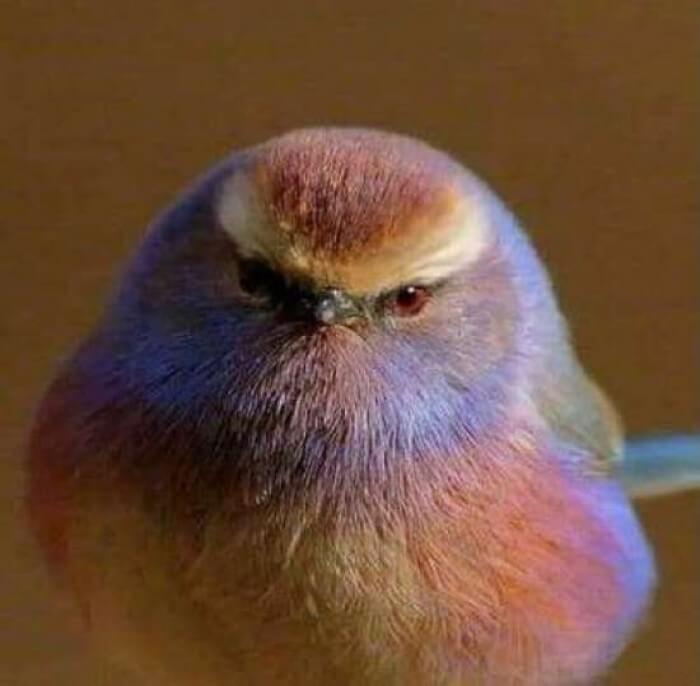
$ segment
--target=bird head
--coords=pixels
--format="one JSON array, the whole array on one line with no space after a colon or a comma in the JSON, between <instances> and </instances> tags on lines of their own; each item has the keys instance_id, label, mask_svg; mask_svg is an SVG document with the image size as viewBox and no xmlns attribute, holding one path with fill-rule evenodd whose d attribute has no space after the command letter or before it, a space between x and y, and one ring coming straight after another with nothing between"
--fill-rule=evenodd
<instances>
[{"instance_id":1,"label":"bird head","mask_svg":"<svg viewBox=\"0 0 700 686\"><path fill-rule=\"evenodd\" d=\"M462 452L507 411L522 355L520 343L548 286L536 259L507 211L482 183L447 155L408 137L359 129L312 129L292 132L231 156L205 177L157 220L140 248L102 325L96 349L110 349L101 359L121 398L131 395L167 427L183 426L183 434L201 437L204 452L266 493L298 479L307 489L310 481L376 477L400 461L442 459L456 450Z\"/></svg>"}]
</instances>

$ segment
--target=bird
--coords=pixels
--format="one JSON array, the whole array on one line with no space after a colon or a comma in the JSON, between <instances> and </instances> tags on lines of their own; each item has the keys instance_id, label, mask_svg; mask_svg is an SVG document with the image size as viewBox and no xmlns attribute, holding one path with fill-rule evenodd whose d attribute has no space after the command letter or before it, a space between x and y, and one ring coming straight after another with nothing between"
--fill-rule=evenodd
<instances>
[{"instance_id":1,"label":"bird","mask_svg":"<svg viewBox=\"0 0 700 686\"><path fill-rule=\"evenodd\" d=\"M293 130L231 154L197 179L151 224L95 325L57 371L39 404L28 439L26 506L28 521L51 574L70 601L96 650L131 673L136 683L182 686L297 685L429 686L585 684L602 677L645 623L656 585L655 560L618 473L625 463L623 429L614 406L581 365L544 264L517 219L490 187L448 153L406 135L362 128L322 127Z\"/></svg>"}]
</instances>

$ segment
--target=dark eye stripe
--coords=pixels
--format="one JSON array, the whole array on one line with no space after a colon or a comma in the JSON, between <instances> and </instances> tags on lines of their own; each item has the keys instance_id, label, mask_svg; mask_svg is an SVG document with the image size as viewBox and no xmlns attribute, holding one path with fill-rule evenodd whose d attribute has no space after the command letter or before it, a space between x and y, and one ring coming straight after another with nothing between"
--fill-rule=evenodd
<instances>
[{"instance_id":1,"label":"dark eye stripe","mask_svg":"<svg viewBox=\"0 0 700 686\"><path fill-rule=\"evenodd\" d=\"M279 302L284 298L286 290L286 284L283 277L259 260L242 260L239 265L239 284L242 291L247 295L266 304L274 304Z\"/></svg>"}]
</instances>

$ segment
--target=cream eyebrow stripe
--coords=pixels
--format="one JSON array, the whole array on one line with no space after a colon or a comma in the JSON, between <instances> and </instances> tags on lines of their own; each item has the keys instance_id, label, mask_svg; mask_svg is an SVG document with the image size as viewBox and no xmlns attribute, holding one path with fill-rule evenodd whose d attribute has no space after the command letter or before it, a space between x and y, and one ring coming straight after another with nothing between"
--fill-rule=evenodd
<instances>
[{"instance_id":1,"label":"cream eyebrow stripe","mask_svg":"<svg viewBox=\"0 0 700 686\"><path fill-rule=\"evenodd\" d=\"M489 230L486 216L479 206L466 208L464 203L437 227L417 227L403 240L399 238L395 240L395 246L359 263L336 268L341 281L350 291L377 292L388 291L404 285L419 284L427 285L444 281L454 274L474 263L483 253L489 242Z\"/></svg>"},{"instance_id":2,"label":"cream eyebrow stripe","mask_svg":"<svg viewBox=\"0 0 700 686\"><path fill-rule=\"evenodd\" d=\"M416 255L412 248L413 257L406 251L404 263L407 277L412 280L421 280L432 282L443 280L472 263L482 254L487 242L487 231L483 218L474 213L469 217L463 217L457 222L450 222L441 230L432 229L431 240L422 246L421 255Z\"/></svg>"},{"instance_id":3,"label":"cream eyebrow stripe","mask_svg":"<svg viewBox=\"0 0 700 686\"><path fill-rule=\"evenodd\" d=\"M235 174L224 182L215 200L215 212L220 225L227 234L233 239L240 254L245 257L264 256L273 251L275 243L280 243L279 238L275 240L261 205L248 179L243 174Z\"/></svg>"},{"instance_id":4,"label":"cream eyebrow stripe","mask_svg":"<svg viewBox=\"0 0 700 686\"><path fill-rule=\"evenodd\" d=\"M433 226L418 225L411 228L404 237L398 235L390 245L371 256L348 262L338 263L313 258L288 242L284 233L270 223L248 179L241 175L235 175L224 183L217 199L216 212L221 227L235 242L241 256L265 258L293 272L306 274L325 283L332 283L356 294L377 293L413 283L429 284L442 281L477 260L487 246L489 235L487 215L484 201L478 196L470 194L458 202L452 211Z\"/></svg>"}]
</instances>

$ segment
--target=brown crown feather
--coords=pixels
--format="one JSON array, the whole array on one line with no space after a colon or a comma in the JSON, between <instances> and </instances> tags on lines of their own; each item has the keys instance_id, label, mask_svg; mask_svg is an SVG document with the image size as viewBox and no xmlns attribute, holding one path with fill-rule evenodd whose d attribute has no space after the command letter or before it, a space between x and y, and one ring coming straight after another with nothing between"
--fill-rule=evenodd
<instances>
[{"instance_id":1,"label":"brown crown feather","mask_svg":"<svg viewBox=\"0 0 700 686\"><path fill-rule=\"evenodd\" d=\"M448 211L454 202L454 181L461 169L450 157L420 142L404 136L363 129L305 129L286 134L263 145L256 156L254 177L272 219L294 244L299 242L312 253L336 258L351 257L372 249L411 225L415 226L419 218Z\"/></svg>"}]
</instances>

